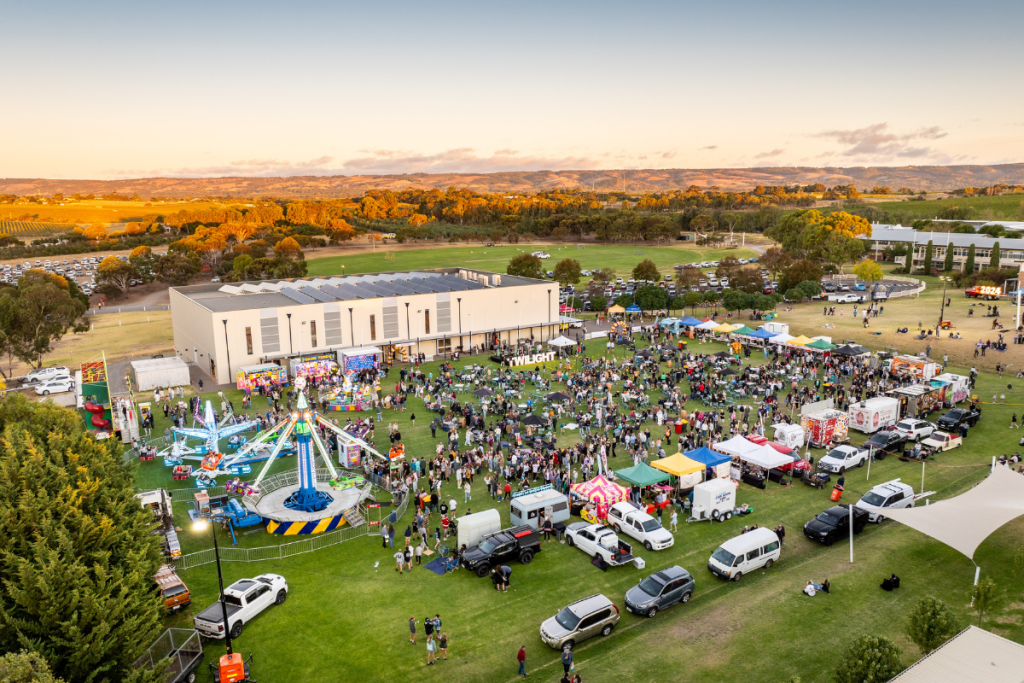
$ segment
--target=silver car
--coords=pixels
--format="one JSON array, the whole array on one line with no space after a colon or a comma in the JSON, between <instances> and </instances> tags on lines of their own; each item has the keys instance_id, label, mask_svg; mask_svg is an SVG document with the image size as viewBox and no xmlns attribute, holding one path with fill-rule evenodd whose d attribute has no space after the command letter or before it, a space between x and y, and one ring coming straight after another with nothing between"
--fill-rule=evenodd
<instances>
[{"instance_id":1,"label":"silver car","mask_svg":"<svg viewBox=\"0 0 1024 683\"><path fill-rule=\"evenodd\" d=\"M566 648L571 649L574 645L597 635L609 636L620 618L619 611L616 605L602 594L596 594L576 602L564 608L556 615L542 623L540 630L541 639L552 648L559 650Z\"/></svg>"},{"instance_id":2,"label":"silver car","mask_svg":"<svg viewBox=\"0 0 1024 683\"><path fill-rule=\"evenodd\" d=\"M696 583L688 571L679 566L673 566L656 573L642 580L625 594L625 604L628 612L652 618L659 612L677 603L687 603L692 596Z\"/></svg>"}]
</instances>

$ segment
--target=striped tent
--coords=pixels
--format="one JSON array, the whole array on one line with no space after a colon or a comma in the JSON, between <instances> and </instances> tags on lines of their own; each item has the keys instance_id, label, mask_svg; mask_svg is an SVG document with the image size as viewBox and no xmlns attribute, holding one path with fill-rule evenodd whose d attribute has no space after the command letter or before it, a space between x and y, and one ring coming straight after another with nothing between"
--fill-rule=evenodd
<instances>
[{"instance_id":1,"label":"striped tent","mask_svg":"<svg viewBox=\"0 0 1024 683\"><path fill-rule=\"evenodd\" d=\"M610 504L627 500L629 493L628 489L607 479L604 475L598 475L588 481L572 485L571 490L573 494L599 504Z\"/></svg>"}]
</instances>

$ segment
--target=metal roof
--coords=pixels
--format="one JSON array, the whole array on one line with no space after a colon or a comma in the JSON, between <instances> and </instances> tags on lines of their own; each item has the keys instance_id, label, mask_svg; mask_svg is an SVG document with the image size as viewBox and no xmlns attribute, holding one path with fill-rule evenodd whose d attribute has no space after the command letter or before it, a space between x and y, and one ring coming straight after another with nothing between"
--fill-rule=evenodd
<instances>
[{"instance_id":1,"label":"metal roof","mask_svg":"<svg viewBox=\"0 0 1024 683\"><path fill-rule=\"evenodd\" d=\"M995 243L999 242L1001 250L1013 249L1018 250L1024 250L1024 239L1003 237L997 239L987 235L977 234L973 235L961 233L918 231L909 227L875 224L872 227L871 241L885 241L926 245L929 240L933 240L933 245L940 246L968 247L973 243L977 248L991 249Z\"/></svg>"},{"instance_id":2,"label":"metal roof","mask_svg":"<svg viewBox=\"0 0 1024 683\"><path fill-rule=\"evenodd\" d=\"M1012 641L974 626L969 627L890 680L890 683L1024 683L1024 646Z\"/></svg>"}]
</instances>

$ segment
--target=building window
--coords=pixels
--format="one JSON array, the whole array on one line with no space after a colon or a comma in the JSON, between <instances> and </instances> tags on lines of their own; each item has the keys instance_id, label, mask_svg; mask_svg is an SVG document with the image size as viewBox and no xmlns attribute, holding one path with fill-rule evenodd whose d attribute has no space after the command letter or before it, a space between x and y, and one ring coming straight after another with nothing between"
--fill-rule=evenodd
<instances>
[{"instance_id":1,"label":"building window","mask_svg":"<svg viewBox=\"0 0 1024 683\"><path fill-rule=\"evenodd\" d=\"M371 314L369 317L369 326L371 341L376 341L376 330L375 315Z\"/></svg>"},{"instance_id":2,"label":"building window","mask_svg":"<svg viewBox=\"0 0 1024 683\"><path fill-rule=\"evenodd\" d=\"M424 334L430 334L431 330L430 329L430 312L428 308L424 312Z\"/></svg>"},{"instance_id":3,"label":"building window","mask_svg":"<svg viewBox=\"0 0 1024 683\"><path fill-rule=\"evenodd\" d=\"M437 353L440 355L447 354L451 354L452 350L452 343L451 339L447 338L441 340L437 340Z\"/></svg>"},{"instance_id":4,"label":"building window","mask_svg":"<svg viewBox=\"0 0 1024 683\"><path fill-rule=\"evenodd\" d=\"M253 355L253 343L252 332L251 327L246 327L245 330L247 353L249 355Z\"/></svg>"},{"instance_id":5,"label":"building window","mask_svg":"<svg viewBox=\"0 0 1024 683\"><path fill-rule=\"evenodd\" d=\"M310 326L311 344L314 349L317 345L317 338L316 321L310 321Z\"/></svg>"}]
</instances>

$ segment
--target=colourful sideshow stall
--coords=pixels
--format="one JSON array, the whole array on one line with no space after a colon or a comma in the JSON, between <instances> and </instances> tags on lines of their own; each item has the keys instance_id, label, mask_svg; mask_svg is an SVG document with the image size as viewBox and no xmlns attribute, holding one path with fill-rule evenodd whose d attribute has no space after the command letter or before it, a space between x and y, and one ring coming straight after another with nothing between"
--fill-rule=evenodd
<instances>
[{"instance_id":1,"label":"colourful sideshow stall","mask_svg":"<svg viewBox=\"0 0 1024 683\"><path fill-rule=\"evenodd\" d=\"M334 353L306 354L289 360L292 377L305 377L307 381L315 383L328 378L335 372L338 364Z\"/></svg>"},{"instance_id":2,"label":"colourful sideshow stall","mask_svg":"<svg viewBox=\"0 0 1024 683\"><path fill-rule=\"evenodd\" d=\"M239 368L236 374L236 380L237 388L241 390L252 390L261 385L271 387L285 386L289 384L287 372L285 368L276 364L264 364L243 366Z\"/></svg>"}]
</instances>

